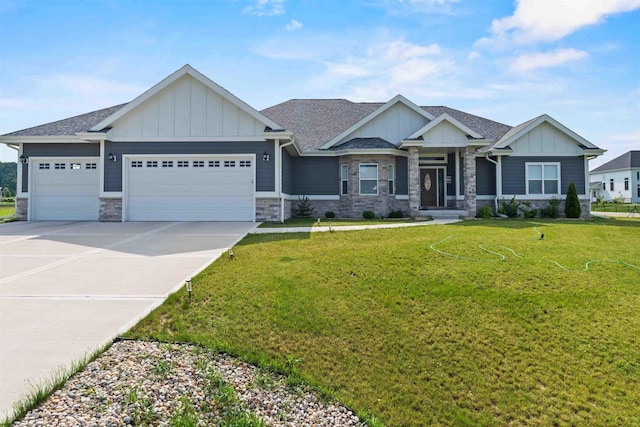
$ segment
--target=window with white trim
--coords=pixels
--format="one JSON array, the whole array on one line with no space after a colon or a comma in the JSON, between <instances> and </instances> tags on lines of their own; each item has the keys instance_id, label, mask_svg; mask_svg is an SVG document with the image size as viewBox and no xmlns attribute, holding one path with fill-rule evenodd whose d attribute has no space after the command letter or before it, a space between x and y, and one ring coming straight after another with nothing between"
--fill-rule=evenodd
<instances>
[{"instance_id":1,"label":"window with white trim","mask_svg":"<svg viewBox=\"0 0 640 427\"><path fill-rule=\"evenodd\" d=\"M629 179L630 178L626 177L624 179L624 189L625 191L629 190Z\"/></svg>"},{"instance_id":2,"label":"window with white trim","mask_svg":"<svg viewBox=\"0 0 640 427\"><path fill-rule=\"evenodd\" d=\"M606 182L603 182L602 185L602 189L605 190L606 190Z\"/></svg>"},{"instance_id":3,"label":"window with white trim","mask_svg":"<svg viewBox=\"0 0 640 427\"><path fill-rule=\"evenodd\" d=\"M70 169L73 170L81 170L81 163L77 163L73 162L75 163L70 163Z\"/></svg>"},{"instance_id":4,"label":"window with white trim","mask_svg":"<svg viewBox=\"0 0 640 427\"><path fill-rule=\"evenodd\" d=\"M527 179L527 194L554 195L560 194L560 163L526 163Z\"/></svg>"},{"instance_id":5,"label":"window with white trim","mask_svg":"<svg viewBox=\"0 0 640 427\"><path fill-rule=\"evenodd\" d=\"M359 164L359 177L360 195L378 195L378 164Z\"/></svg>"},{"instance_id":6,"label":"window with white trim","mask_svg":"<svg viewBox=\"0 0 640 427\"><path fill-rule=\"evenodd\" d=\"M249 160L240 160L239 163L239 167L250 167L251 165L251 161Z\"/></svg>"},{"instance_id":7,"label":"window with white trim","mask_svg":"<svg viewBox=\"0 0 640 427\"><path fill-rule=\"evenodd\" d=\"M343 164L341 165L340 178L340 190L342 195L347 195L348 193L348 166L347 164Z\"/></svg>"},{"instance_id":8,"label":"window with white trim","mask_svg":"<svg viewBox=\"0 0 640 427\"><path fill-rule=\"evenodd\" d=\"M66 168L66 164L64 163L55 163L54 165L54 169L61 170L67 169Z\"/></svg>"},{"instance_id":9,"label":"window with white trim","mask_svg":"<svg viewBox=\"0 0 640 427\"><path fill-rule=\"evenodd\" d=\"M236 166L236 162L233 160L225 160L224 163L224 167L234 167Z\"/></svg>"},{"instance_id":10,"label":"window with white trim","mask_svg":"<svg viewBox=\"0 0 640 427\"><path fill-rule=\"evenodd\" d=\"M95 170L97 168L97 164L95 163L86 163L85 165L85 169L91 170Z\"/></svg>"},{"instance_id":11,"label":"window with white trim","mask_svg":"<svg viewBox=\"0 0 640 427\"><path fill-rule=\"evenodd\" d=\"M610 179L610 191L613 191L614 189L614 179Z\"/></svg>"},{"instance_id":12,"label":"window with white trim","mask_svg":"<svg viewBox=\"0 0 640 427\"><path fill-rule=\"evenodd\" d=\"M177 161L177 167L180 168L187 168L189 166L189 162L187 161Z\"/></svg>"},{"instance_id":13,"label":"window with white trim","mask_svg":"<svg viewBox=\"0 0 640 427\"><path fill-rule=\"evenodd\" d=\"M174 162L171 160L166 160L162 161L162 167L165 168L172 168L174 166Z\"/></svg>"},{"instance_id":14,"label":"window with white trim","mask_svg":"<svg viewBox=\"0 0 640 427\"><path fill-rule=\"evenodd\" d=\"M143 162L141 161L132 161L131 163L131 167L134 168L142 168L143 166Z\"/></svg>"},{"instance_id":15,"label":"window with white trim","mask_svg":"<svg viewBox=\"0 0 640 427\"><path fill-rule=\"evenodd\" d=\"M50 168L50 164L48 163L39 163L39 169L44 170L49 170Z\"/></svg>"},{"instance_id":16,"label":"window with white trim","mask_svg":"<svg viewBox=\"0 0 640 427\"><path fill-rule=\"evenodd\" d=\"M394 165L390 164L388 170L388 175L389 194L391 195L395 194L395 170Z\"/></svg>"},{"instance_id":17,"label":"window with white trim","mask_svg":"<svg viewBox=\"0 0 640 427\"><path fill-rule=\"evenodd\" d=\"M150 168L157 168L158 166L158 161L147 161L146 164L147 167Z\"/></svg>"},{"instance_id":18,"label":"window with white trim","mask_svg":"<svg viewBox=\"0 0 640 427\"><path fill-rule=\"evenodd\" d=\"M215 160L213 161L209 161L208 164L209 167L220 167L220 162L219 160Z\"/></svg>"}]
</instances>

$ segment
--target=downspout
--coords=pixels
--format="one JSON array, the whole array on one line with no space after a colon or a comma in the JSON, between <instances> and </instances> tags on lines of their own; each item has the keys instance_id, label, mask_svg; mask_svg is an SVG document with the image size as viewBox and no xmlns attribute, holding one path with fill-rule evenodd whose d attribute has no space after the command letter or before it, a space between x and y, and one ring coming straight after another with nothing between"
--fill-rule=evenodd
<instances>
[{"instance_id":1,"label":"downspout","mask_svg":"<svg viewBox=\"0 0 640 427\"><path fill-rule=\"evenodd\" d=\"M278 190L281 204L281 223L285 222L284 221L284 203L285 205L284 195L282 191L283 183L282 178L283 152L283 148L290 145L294 143L295 138L292 136L290 142L280 145L280 163L281 161L280 170L280 185Z\"/></svg>"},{"instance_id":2,"label":"downspout","mask_svg":"<svg viewBox=\"0 0 640 427\"><path fill-rule=\"evenodd\" d=\"M496 195L494 199L494 208L497 215L498 212L498 201L501 191L501 170L499 170L499 163L489 158L489 153L488 151L485 155L486 160L496 165Z\"/></svg>"}]
</instances>

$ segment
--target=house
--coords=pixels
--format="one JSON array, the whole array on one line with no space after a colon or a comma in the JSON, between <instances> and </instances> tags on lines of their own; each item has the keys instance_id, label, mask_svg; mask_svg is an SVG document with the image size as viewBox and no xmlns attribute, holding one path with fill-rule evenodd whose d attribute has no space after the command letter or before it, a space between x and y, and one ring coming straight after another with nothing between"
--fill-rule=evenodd
<instances>
[{"instance_id":1,"label":"house","mask_svg":"<svg viewBox=\"0 0 640 427\"><path fill-rule=\"evenodd\" d=\"M339 99L292 99L259 112L187 64L130 102L0 136L0 142L19 149L17 216L24 220L178 221L255 221L287 219L301 196L308 197L319 215L331 210L341 217L360 217L366 209L383 216L396 209L414 216L443 213L471 217L482 204L495 207L500 199L513 197L540 206L552 197L562 199L570 182L575 182L585 215L589 213L588 161L604 151L545 114L513 127L444 106L419 106L400 94L385 103L362 103Z\"/></svg>"},{"instance_id":2,"label":"house","mask_svg":"<svg viewBox=\"0 0 640 427\"><path fill-rule=\"evenodd\" d=\"M615 199L621 199L627 203L640 203L640 151L630 151L596 168L589 173L590 183L592 194L592 200L594 201L600 198L605 201L611 201Z\"/></svg>"}]
</instances>

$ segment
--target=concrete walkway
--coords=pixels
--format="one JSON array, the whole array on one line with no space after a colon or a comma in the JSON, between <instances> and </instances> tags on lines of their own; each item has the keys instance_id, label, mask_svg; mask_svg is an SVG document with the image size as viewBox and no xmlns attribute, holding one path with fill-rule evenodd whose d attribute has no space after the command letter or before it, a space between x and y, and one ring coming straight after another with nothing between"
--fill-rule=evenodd
<instances>
[{"instance_id":1,"label":"concrete walkway","mask_svg":"<svg viewBox=\"0 0 640 427\"><path fill-rule=\"evenodd\" d=\"M0 225L0 418L9 414L15 401L35 386L51 378L57 369L66 368L86 354L110 342L116 336L123 333L163 302L168 295L183 286L184 281L205 268L255 227L256 223L197 223L163 222L149 223L41 222L14 222Z\"/></svg>"},{"instance_id":2,"label":"concrete walkway","mask_svg":"<svg viewBox=\"0 0 640 427\"><path fill-rule=\"evenodd\" d=\"M410 222L407 223L366 225L338 226L292 227L256 228L249 232L249 234L271 234L278 233L315 232L346 231L375 229L401 228L410 227L449 224L460 222L462 221L459 219L435 219L430 221Z\"/></svg>"}]
</instances>

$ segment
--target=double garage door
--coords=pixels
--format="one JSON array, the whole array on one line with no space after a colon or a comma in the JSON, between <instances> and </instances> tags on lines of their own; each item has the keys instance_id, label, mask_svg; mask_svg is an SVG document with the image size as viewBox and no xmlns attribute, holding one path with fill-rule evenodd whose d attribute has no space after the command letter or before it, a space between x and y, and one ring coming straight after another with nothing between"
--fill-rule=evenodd
<instances>
[{"instance_id":1,"label":"double garage door","mask_svg":"<svg viewBox=\"0 0 640 427\"><path fill-rule=\"evenodd\" d=\"M126 185L124 207L126 221L254 221L254 156L228 156L164 156L126 157L125 165Z\"/></svg>"},{"instance_id":2,"label":"double garage door","mask_svg":"<svg viewBox=\"0 0 640 427\"><path fill-rule=\"evenodd\" d=\"M255 156L225 155L221 156L124 156L123 216L125 221L254 221ZM87 220L94 221L99 219L100 169L99 158L39 158L31 163L30 220Z\"/></svg>"}]
</instances>

